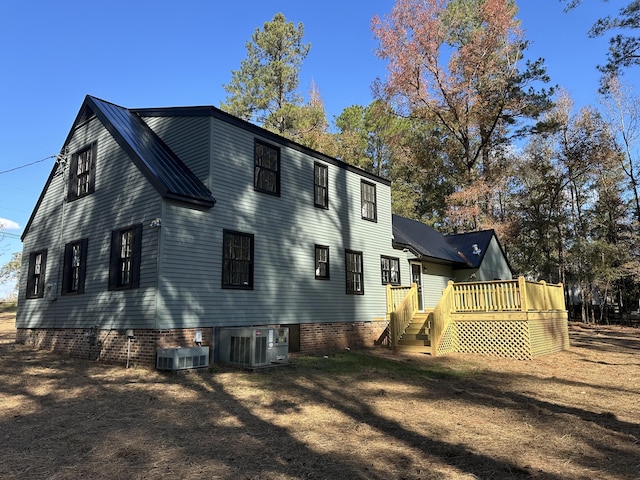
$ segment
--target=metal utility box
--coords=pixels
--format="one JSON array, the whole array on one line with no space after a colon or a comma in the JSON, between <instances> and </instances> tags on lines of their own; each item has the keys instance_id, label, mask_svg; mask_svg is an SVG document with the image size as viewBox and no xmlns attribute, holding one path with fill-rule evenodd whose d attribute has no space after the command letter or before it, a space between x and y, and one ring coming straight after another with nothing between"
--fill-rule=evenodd
<instances>
[{"instance_id":1,"label":"metal utility box","mask_svg":"<svg viewBox=\"0 0 640 480\"><path fill-rule=\"evenodd\" d=\"M187 369L208 367L209 363L209 346L199 347L158 348L157 349L157 357L156 368L160 370L169 370L174 371Z\"/></svg>"},{"instance_id":2,"label":"metal utility box","mask_svg":"<svg viewBox=\"0 0 640 480\"><path fill-rule=\"evenodd\" d=\"M248 367L263 367L288 363L289 341L289 329L285 327L235 327L233 328L221 328L219 336L219 362Z\"/></svg>"}]
</instances>

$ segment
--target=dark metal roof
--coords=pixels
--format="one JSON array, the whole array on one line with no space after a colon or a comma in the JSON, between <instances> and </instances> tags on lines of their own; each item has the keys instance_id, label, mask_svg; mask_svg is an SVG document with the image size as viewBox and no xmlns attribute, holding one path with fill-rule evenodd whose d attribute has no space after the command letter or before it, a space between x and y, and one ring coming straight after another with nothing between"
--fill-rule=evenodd
<instances>
[{"instance_id":1,"label":"dark metal roof","mask_svg":"<svg viewBox=\"0 0 640 480\"><path fill-rule=\"evenodd\" d=\"M487 251L492 238L496 233L492 230L484 230L486 231L471 232L460 234L445 235L446 241L456 248L460 252L461 252L474 269L479 267Z\"/></svg>"},{"instance_id":2,"label":"dark metal roof","mask_svg":"<svg viewBox=\"0 0 640 480\"><path fill-rule=\"evenodd\" d=\"M163 197L206 206L214 206L215 200L208 188L177 156L139 116L130 110L87 95L82 111L86 112L85 106L91 109L122 148L129 153L132 159Z\"/></svg>"},{"instance_id":3,"label":"dark metal roof","mask_svg":"<svg viewBox=\"0 0 640 480\"><path fill-rule=\"evenodd\" d=\"M423 223L396 215L392 215L394 242L397 246L406 247L419 257L428 257L445 263L460 264L466 265L466 261L459 253L454 246L448 243L443 235L431 227Z\"/></svg>"}]
</instances>

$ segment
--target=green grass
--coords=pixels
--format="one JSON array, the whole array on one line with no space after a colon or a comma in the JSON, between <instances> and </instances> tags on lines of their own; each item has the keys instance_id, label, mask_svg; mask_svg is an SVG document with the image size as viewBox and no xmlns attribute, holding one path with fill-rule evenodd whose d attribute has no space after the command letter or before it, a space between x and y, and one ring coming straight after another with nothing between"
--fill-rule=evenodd
<instances>
[{"instance_id":1,"label":"green grass","mask_svg":"<svg viewBox=\"0 0 640 480\"><path fill-rule=\"evenodd\" d=\"M8 302L0 301L0 313L15 313L17 309L17 302Z\"/></svg>"},{"instance_id":2,"label":"green grass","mask_svg":"<svg viewBox=\"0 0 640 480\"><path fill-rule=\"evenodd\" d=\"M440 365L431 365L427 366L415 364L408 361L398 361L361 352L354 352L348 351L322 357L318 356L306 356L296 357L293 363L294 368L303 371L322 373L338 376L376 375L407 380L423 378L444 379L464 378L472 374L472 370L464 368L454 369Z\"/></svg>"}]
</instances>

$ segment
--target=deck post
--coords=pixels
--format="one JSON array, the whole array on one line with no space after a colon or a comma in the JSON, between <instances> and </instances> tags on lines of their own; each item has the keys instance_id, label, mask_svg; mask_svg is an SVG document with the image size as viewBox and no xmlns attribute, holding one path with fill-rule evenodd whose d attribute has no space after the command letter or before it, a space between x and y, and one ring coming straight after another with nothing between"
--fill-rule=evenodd
<instances>
[{"instance_id":1,"label":"deck post","mask_svg":"<svg viewBox=\"0 0 640 480\"><path fill-rule=\"evenodd\" d=\"M527 312L528 310L528 303L526 287L526 281L524 277L519 275L518 280L518 284L520 292L521 306L521 311L523 312Z\"/></svg>"},{"instance_id":2,"label":"deck post","mask_svg":"<svg viewBox=\"0 0 640 480\"><path fill-rule=\"evenodd\" d=\"M559 293L554 294L558 297L559 303L555 303L558 302L554 299L553 305L560 304L561 306L560 310L566 310L566 300L563 283L559 283L558 285L559 289Z\"/></svg>"},{"instance_id":3,"label":"deck post","mask_svg":"<svg viewBox=\"0 0 640 480\"><path fill-rule=\"evenodd\" d=\"M549 310L549 290L544 280L541 280L540 282L542 286L543 294L543 309L545 310Z\"/></svg>"}]
</instances>

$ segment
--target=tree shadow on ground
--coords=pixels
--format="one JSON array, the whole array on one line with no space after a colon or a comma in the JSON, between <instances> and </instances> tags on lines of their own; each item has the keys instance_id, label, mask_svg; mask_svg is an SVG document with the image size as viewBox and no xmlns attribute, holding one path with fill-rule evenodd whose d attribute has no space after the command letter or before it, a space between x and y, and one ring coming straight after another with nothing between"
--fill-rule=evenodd
<instances>
[{"instance_id":1,"label":"tree shadow on ground","mask_svg":"<svg viewBox=\"0 0 640 480\"><path fill-rule=\"evenodd\" d=\"M72 359L18 345L0 344L0 430L9 439L0 446L0 478L162 478L319 479L323 478L402 479L469 478L496 479L539 478L632 478L633 458L640 458L640 425L588 402L571 403L553 393L571 389L585 392L601 401L608 393L605 388L578 380L478 368L460 373L461 357L405 361L353 352L295 362L292 366L253 374L223 367L172 375L146 370L125 369L83 360ZM505 437L540 452L530 465L513 455L510 444L502 451L480 443L472 434L460 435L459 430L489 437L496 431L490 425L500 417L512 418L514 428L527 423L535 433L531 438ZM579 475L558 473L554 439L566 438L562 446L574 450L570 460ZM633 386L609 392L611 396L638 397ZM443 424L438 417L459 412L451 424ZM565 356L575 363L581 361L568 351ZM415 409L424 405L434 406L429 411ZM338 367L341 359L347 362L347 369Z\"/></svg>"}]
</instances>

